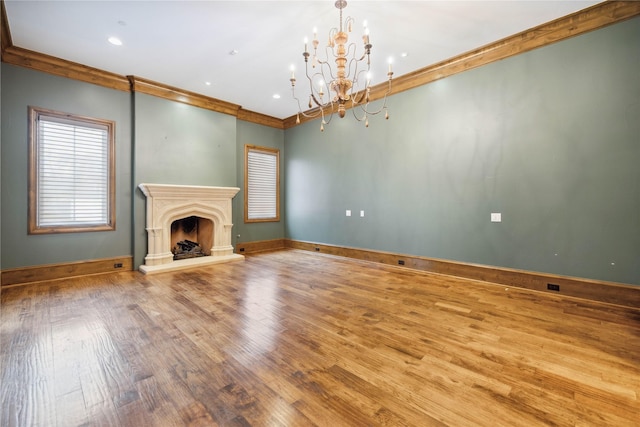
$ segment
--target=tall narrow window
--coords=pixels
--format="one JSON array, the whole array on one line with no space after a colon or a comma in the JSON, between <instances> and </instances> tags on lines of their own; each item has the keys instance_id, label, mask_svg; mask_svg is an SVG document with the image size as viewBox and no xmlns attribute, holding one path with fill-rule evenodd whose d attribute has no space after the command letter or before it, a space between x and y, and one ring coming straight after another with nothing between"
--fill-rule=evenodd
<instances>
[{"instance_id":1,"label":"tall narrow window","mask_svg":"<svg viewBox=\"0 0 640 427\"><path fill-rule=\"evenodd\" d=\"M115 229L115 159L114 121L110 121L77 116L38 108L29 107L29 234L112 230Z\"/></svg>"},{"instance_id":2,"label":"tall narrow window","mask_svg":"<svg viewBox=\"0 0 640 427\"><path fill-rule=\"evenodd\" d=\"M245 222L259 222L280 221L279 178L279 150L271 148L261 147L250 145L245 145L245 175L244 183L245 205Z\"/></svg>"}]
</instances>

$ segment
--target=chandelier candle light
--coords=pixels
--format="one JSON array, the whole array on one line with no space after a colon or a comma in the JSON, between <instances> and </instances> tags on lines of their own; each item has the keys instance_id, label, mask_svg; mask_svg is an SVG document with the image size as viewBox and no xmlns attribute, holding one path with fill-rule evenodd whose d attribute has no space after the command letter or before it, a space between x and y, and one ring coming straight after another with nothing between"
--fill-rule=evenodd
<instances>
[{"instance_id":1,"label":"chandelier candle light","mask_svg":"<svg viewBox=\"0 0 640 427\"><path fill-rule=\"evenodd\" d=\"M297 101L299 110L296 119L296 124L300 124L300 115L311 118L321 117L321 132L330 121L336 109L340 119L345 115L348 102L357 121L364 121L367 128L369 124L368 116L377 114L384 110L386 120L389 117L386 104L387 97L391 90L391 83L393 74L390 60L387 74L388 78L387 90L384 95L383 105L377 110L369 110L371 86L370 61L370 54L372 46L369 36L369 31L365 24L364 35L362 36L364 51L360 58L356 57L356 47L355 43L348 44L348 33L352 31L353 18L348 17L343 21L342 12L348 2L344 0L337 0L334 6L340 10L340 23L339 28L334 27L330 30L325 59L318 58L317 53L319 42L317 38L317 31L314 27L313 54L311 61L311 75L309 67L309 59L311 55L308 49L308 41L305 37L303 55L305 63L305 73L309 83L309 102L308 106L310 110L303 112L295 92L296 80L293 65L291 69L291 82L293 98ZM330 56L335 57L336 71L332 69L329 60ZM329 92L325 94L325 81Z\"/></svg>"}]
</instances>

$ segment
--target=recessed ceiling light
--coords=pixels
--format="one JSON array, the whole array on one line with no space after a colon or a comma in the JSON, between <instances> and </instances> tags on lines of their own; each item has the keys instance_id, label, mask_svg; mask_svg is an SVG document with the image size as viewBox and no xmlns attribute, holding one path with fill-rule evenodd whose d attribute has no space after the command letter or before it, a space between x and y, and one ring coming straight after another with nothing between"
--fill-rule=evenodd
<instances>
[{"instance_id":1,"label":"recessed ceiling light","mask_svg":"<svg viewBox=\"0 0 640 427\"><path fill-rule=\"evenodd\" d=\"M109 37L108 40L111 44L118 46L120 46L123 44L121 40L119 38L115 37L111 36L113 37Z\"/></svg>"},{"instance_id":2,"label":"recessed ceiling light","mask_svg":"<svg viewBox=\"0 0 640 427\"><path fill-rule=\"evenodd\" d=\"M279 99L282 97L278 94L274 94L273 97L275 99Z\"/></svg>"},{"instance_id":3,"label":"recessed ceiling light","mask_svg":"<svg viewBox=\"0 0 640 427\"><path fill-rule=\"evenodd\" d=\"M229 54L233 56L237 55L239 52L238 50L234 49L230 51Z\"/></svg>"},{"instance_id":4,"label":"recessed ceiling light","mask_svg":"<svg viewBox=\"0 0 640 427\"><path fill-rule=\"evenodd\" d=\"M404 58L406 58L408 56L408 52L402 52L400 56Z\"/></svg>"},{"instance_id":5,"label":"recessed ceiling light","mask_svg":"<svg viewBox=\"0 0 640 427\"><path fill-rule=\"evenodd\" d=\"M207 81L206 80L205 85L210 86L211 84L211 82Z\"/></svg>"}]
</instances>

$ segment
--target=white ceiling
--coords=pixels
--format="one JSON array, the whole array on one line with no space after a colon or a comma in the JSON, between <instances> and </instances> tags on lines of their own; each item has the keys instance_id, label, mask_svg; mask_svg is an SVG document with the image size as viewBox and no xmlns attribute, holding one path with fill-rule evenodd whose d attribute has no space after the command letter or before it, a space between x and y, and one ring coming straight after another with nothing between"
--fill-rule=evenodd
<instances>
[{"instance_id":1,"label":"white ceiling","mask_svg":"<svg viewBox=\"0 0 640 427\"><path fill-rule=\"evenodd\" d=\"M313 26L317 27L322 47L326 42L330 28L338 26L339 14L333 0L315 1L111 1L5 0L7 14L13 45L122 75L133 75L240 105L246 109L284 119L297 113L297 105L291 97L290 66L295 63L298 88L303 89L303 38L312 38ZM373 84L386 80L387 58L393 58L394 78L601 2L576 0L558 1L367 1L349 0L343 15L353 17L356 23L349 41L356 41L359 54L361 50L362 23L366 19L370 31ZM109 36L118 36L124 44L118 48L106 42ZM273 94L281 94L281 99L274 99ZM300 89L301 99L307 99ZM229 55L235 48L237 55Z\"/></svg>"}]
</instances>

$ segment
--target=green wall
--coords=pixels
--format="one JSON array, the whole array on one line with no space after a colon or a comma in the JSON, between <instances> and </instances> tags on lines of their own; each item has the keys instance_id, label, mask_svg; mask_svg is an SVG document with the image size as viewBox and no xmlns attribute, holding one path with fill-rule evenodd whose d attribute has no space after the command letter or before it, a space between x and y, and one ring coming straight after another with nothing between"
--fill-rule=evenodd
<instances>
[{"instance_id":1,"label":"green wall","mask_svg":"<svg viewBox=\"0 0 640 427\"><path fill-rule=\"evenodd\" d=\"M368 130L350 118L336 119L321 134L317 120L286 131L286 236L293 239L387 251L489 265L635 284L640 284L640 71L640 17L606 28L466 72L391 97L388 102L391 118L373 117ZM491 212L502 212L502 223L490 223ZM353 216L345 217L346 209L352 210Z\"/></svg>"},{"instance_id":2,"label":"green wall","mask_svg":"<svg viewBox=\"0 0 640 427\"><path fill-rule=\"evenodd\" d=\"M146 198L137 186L141 183L148 183L236 187L236 117L143 94L135 93L133 102L135 118L134 145L134 183L135 187L134 210L134 264L136 268L143 263L147 252L147 234L145 229L146 215Z\"/></svg>"},{"instance_id":3,"label":"green wall","mask_svg":"<svg viewBox=\"0 0 640 427\"><path fill-rule=\"evenodd\" d=\"M109 89L2 63L1 130L2 137L1 158L2 251L1 268L5 269L37 265L114 257L131 254L131 124L130 93ZM29 105L86 116L116 121L116 231L38 235L27 235L28 121L27 111Z\"/></svg>"},{"instance_id":4,"label":"green wall","mask_svg":"<svg viewBox=\"0 0 640 427\"><path fill-rule=\"evenodd\" d=\"M270 240L284 237L284 233L286 220L285 209L286 202L284 196L284 160L285 155L284 138L284 131L244 121L237 120L237 135L236 158L238 158L236 179L237 185L241 190L236 197L233 204L234 226L233 243L246 242ZM244 224L244 145L254 145L280 149L280 191L281 203L280 222L253 223Z\"/></svg>"}]
</instances>

